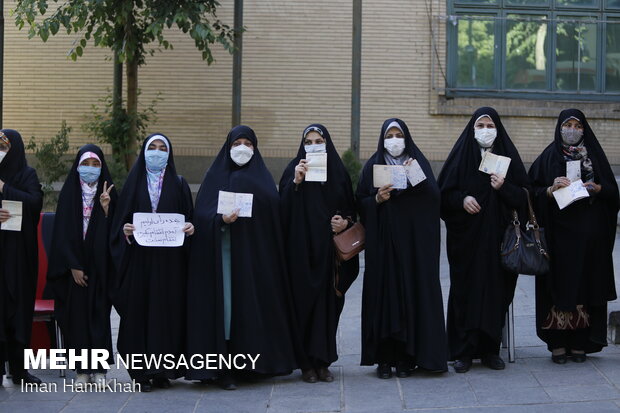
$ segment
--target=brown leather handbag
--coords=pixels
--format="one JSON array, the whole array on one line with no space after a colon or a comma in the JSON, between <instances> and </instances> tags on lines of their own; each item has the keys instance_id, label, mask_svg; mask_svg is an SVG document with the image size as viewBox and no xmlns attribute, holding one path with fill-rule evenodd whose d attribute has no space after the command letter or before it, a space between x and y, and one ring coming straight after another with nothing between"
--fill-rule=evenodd
<instances>
[{"instance_id":1,"label":"brown leather handbag","mask_svg":"<svg viewBox=\"0 0 620 413\"><path fill-rule=\"evenodd\" d=\"M347 261L359 254L364 249L365 241L365 230L362 224L358 222L356 222L349 228L333 237L337 257L341 261Z\"/></svg>"}]
</instances>

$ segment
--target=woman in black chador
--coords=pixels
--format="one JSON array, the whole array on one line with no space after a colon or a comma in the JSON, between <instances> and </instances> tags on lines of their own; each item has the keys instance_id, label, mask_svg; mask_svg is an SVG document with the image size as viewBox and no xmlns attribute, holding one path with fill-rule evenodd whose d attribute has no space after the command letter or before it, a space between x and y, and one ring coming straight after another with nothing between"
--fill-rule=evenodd
<instances>
[{"instance_id":1,"label":"woman in black chador","mask_svg":"<svg viewBox=\"0 0 620 413\"><path fill-rule=\"evenodd\" d=\"M196 201L196 235L191 248L187 303L188 321L188 357L197 354L217 354L234 356L240 354L260 355L253 365L247 358L245 366L236 365L242 370L265 375L287 374L296 368L297 337L294 331L294 313L286 269L280 217L279 196L273 179L266 167L258 149L257 137L252 129L246 126L236 126L229 133L225 143L205 176ZM217 213L219 191L253 194L251 217L239 217L240 210L236 209L229 214ZM216 378L224 389L231 390L236 388L235 380L239 375L248 376L239 371L232 372L224 364L220 370L190 369L185 376L191 380L204 380Z\"/></svg>"},{"instance_id":2,"label":"woman in black chador","mask_svg":"<svg viewBox=\"0 0 620 413\"><path fill-rule=\"evenodd\" d=\"M194 234L194 226L190 223L193 213L192 198L188 183L176 173L172 146L168 138L160 134L153 134L144 141L140 154L130 172L120 195L110 234L111 251L116 269L113 302L121 318L117 346L120 354L172 355L179 357L185 351L185 339L188 238L181 247L146 247L138 245L133 237L133 212L184 214L186 222L183 230L187 236ZM162 388L170 388L170 381L183 375L184 371L166 369L160 365L140 370L129 370L130 377L140 383L142 391L151 391L151 385Z\"/></svg>"},{"instance_id":3,"label":"woman in black chador","mask_svg":"<svg viewBox=\"0 0 620 413\"><path fill-rule=\"evenodd\" d=\"M481 358L483 363L490 368L500 370L506 367L499 355L502 329L507 309L513 297L517 276L506 271L500 266L500 247L503 234L511 218L511 210L517 208L520 216L526 217L521 209L527 204L526 192L521 188L528 186L528 178L520 156L505 130L495 109L484 107L475 112L447 158L438 180L442 196L442 217L447 227L447 251L450 267L451 284L448 307L447 326L450 360L455 360L454 368L457 373L464 373L470 369L473 358ZM481 172L479 167L484 151L511 158L506 178Z\"/></svg>"},{"instance_id":4,"label":"woman in black chador","mask_svg":"<svg viewBox=\"0 0 620 413\"><path fill-rule=\"evenodd\" d=\"M41 383L40 379L30 374L23 366L23 350L30 346L31 328L34 308L38 267L37 226L42 206L43 193L35 170L27 165L22 138L16 130L4 129L0 131L0 201L18 201L22 203L22 222L20 231L0 230L0 380L5 372L5 361L8 361L14 384L27 383ZM0 207L0 223L6 222L10 217L9 210Z\"/></svg>"},{"instance_id":5,"label":"woman in black chador","mask_svg":"<svg viewBox=\"0 0 620 413\"><path fill-rule=\"evenodd\" d=\"M111 306L108 291L108 275L111 270L108 242L108 235L117 196L103 153L98 146L90 144L80 148L60 193L54 221L53 239L48 271L48 285L53 291L55 302L55 313L63 334L67 349L107 349L112 357L110 317ZM76 383L85 384L92 379L100 387L106 386L105 369L92 369L88 365L77 369L78 374ZM113 357L109 358L108 363L113 363Z\"/></svg>"},{"instance_id":6,"label":"woman in black chador","mask_svg":"<svg viewBox=\"0 0 620 413\"><path fill-rule=\"evenodd\" d=\"M313 383L318 380L332 382L334 377L328 368L338 357L336 347L336 335L339 319L344 303L344 294L356 277L359 270L359 261L357 256L340 264L336 258L333 240L333 235L344 231L356 218L355 206L351 180L333 144L328 131L322 124L312 124L304 130L297 155L286 168L280 181L281 210L287 259L298 326L303 347L303 357L300 361L303 381ZM310 182L305 180L308 164L306 153L327 153L327 182Z\"/></svg>"},{"instance_id":7,"label":"woman in black chador","mask_svg":"<svg viewBox=\"0 0 620 413\"><path fill-rule=\"evenodd\" d=\"M365 267L362 304L362 365L378 365L377 372L378 378L391 378L393 365L399 378L409 376L416 366L431 371L442 372L447 370L446 340L441 289L439 276L440 232L439 210L440 206L439 190L428 161L414 143L406 125L402 120L393 118L385 121L381 129L377 149L364 166L357 190L357 196L361 219L366 229ZM416 159L427 178L413 187L409 181L406 189L398 190L387 185L377 189L373 183L373 165L409 165Z\"/></svg>"},{"instance_id":8,"label":"woman in black chador","mask_svg":"<svg viewBox=\"0 0 620 413\"><path fill-rule=\"evenodd\" d=\"M536 312L538 336L546 343L555 363L565 364L569 356L574 362L584 362L587 354L600 351L607 343L606 334L607 302L616 298L612 252L614 247L619 199L617 182L605 154L582 112L575 109L561 111L557 122L554 139L533 164L529 172L536 194L536 207L540 222L545 228L551 262L551 273L536 278ZM552 193L580 179L590 196L573 203L560 210Z\"/></svg>"}]
</instances>

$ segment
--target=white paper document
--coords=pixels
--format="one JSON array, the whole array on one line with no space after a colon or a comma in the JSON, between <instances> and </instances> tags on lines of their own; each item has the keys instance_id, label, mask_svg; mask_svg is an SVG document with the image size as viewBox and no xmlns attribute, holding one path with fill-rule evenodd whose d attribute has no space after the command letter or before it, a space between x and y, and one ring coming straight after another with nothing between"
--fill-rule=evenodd
<instances>
[{"instance_id":1,"label":"white paper document","mask_svg":"<svg viewBox=\"0 0 620 413\"><path fill-rule=\"evenodd\" d=\"M8 210L11 217L7 221L2 223L0 227L1 230L14 231L20 232L22 224L22 211L23 205L21 201L16 201L2 200L2 209Z\"/></svg>"},{"instance_id":2,"label":"white paper document","mask_svg":"<svg viewBox=\"0 0 620 413\"><path fill-rule=\"evenodd\" d=\"M577 160L575 161L567 161L566 164L566 177L572 182L574 182L578 180L581 180L581 161Z\"/></svg>"},{"instance_id":3,"label":"white paper document","mask_svg":"<svg viewBox=\"0 0 620 413\"><path fill-rule=\"evenodd\" d=\"M410 183L414 188L418 184L426 179L426 175L424 173L417 160L413 160L409 166L405 166L405 171Z\"/></svg>"},{"instance_id":4,"label":"white paper document","mask_svg":"<svg viewBox=\"0 0 620 413\"><path fill-rule=\"evenodd\" d=\"M404 167L400 165L379 165L375 164L373 167L373 186L378 188L391 183L394 189L406 189L407 185L407 175Z\"/></svg>"},{"instance_id":5,"label":"white paper document","mask_svg":"<svg viewBox=\"0 0 620 413\"><path fill-rule=\"evenodd\" d=\"M218 214L229 215L239 208L239 217L252 217L253 194L249 193L236 193L223 191L219 191L217 212Z\"/></svg>"},{"instance_id":6,"label":"white paper document","mask_svg":"<svg viewBox=\"0 0 620 413\"><path fill-rule=\"evenodd\" d=\"M133 213L133 225L135 226L134 237L137 243L142 246L151 247L175 247L182 246L185 238L185 234L182 230L185 224L185 218L183 214L169 213Z\"/></svg>"},{"instance_id":7,"label":"white paper document","mask_svg":"<svg viewBox=\"0 0 620 413\"><path fill-rule=\"evenodd\" d=\"M590 196L589 195L581 180L578 180L573 182L567 187L562 188L557 190L552 193L558 205L559 209L563 209L567 206L576 201Z\"/></svg>"},{"instance_id":8,"label":"white paper document","mask_svg":"<svg viewBox=\"0 0 620 413\"><path fill-rule=\"evenodd\" d=\"M500 176L500 177L505 178L512 158L494 154L488 151L483 154L481 163L479 167L479 170L486 173L490 175L493 174Z\"/></svg>"},{"instance_id":9,"label":"white paper document","mask_svg":"<svg viewBox=\"0 0 620 413\"><path fill-rule=\"evenodd\" d=\"M308 169L305 176L305 180L311 182L327 182L327 153L306 153L306 157Z\"/></svg>"}]
</instances>

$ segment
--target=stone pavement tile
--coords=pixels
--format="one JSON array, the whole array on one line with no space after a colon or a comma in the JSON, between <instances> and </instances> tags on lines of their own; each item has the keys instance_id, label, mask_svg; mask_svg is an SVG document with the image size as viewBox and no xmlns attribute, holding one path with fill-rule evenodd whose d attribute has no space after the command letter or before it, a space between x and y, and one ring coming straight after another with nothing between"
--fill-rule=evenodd
<instances>
[{"instance_id":1,"label":"stone pavement tile","mask_svg":"<svg viewBox=\"0 0 620 413\"><path fill-rule=\"evenodd\" d=\"M138 392L130 394L129 400L125 403L122 409L123 412L147 411L165 412L169 411L188 412L193 411L197 403L203 396L204 389L199 386L196 386L190 383L179 383L179 381L175 381L172 388L168 389L163 389L153 388L153 391L149 393L142 392Z\"/></svg>"},{"instance_id":2,"label":"stone pavement tile","mask_svg":"<svg viewBox=\"0 0 620 413\"><path fill-rule=\"evenodd\" d=\"M547 349L545 344L541 342L540 345L530 346L518 346L515 351L517 358L525 359L534 358L548 358L550 361L550 353Z\"/></svg>"},{"instance_id":3,"label":"stone pavement tile","mask_svg":"<svg viewBox=\"0 0 620 413\"><path fill-rule=\"evenodd\" d=\"M107 391L105 392L92 392L76 393L76 394L69 403L68 406L76 405L87 406L98 403L112 403L121 405L127 402L133 393L125 392L111 392Z\"/></svg>"},{"instance_id":4,"label":"stone pavement tile","mask_svg":"<svg viewBox=\"0 0 620 413\"><path fill-rule=\"evenodd\" d=\"M336 366L332 366L331 370L334 375L335 380L331 383L320 382L311 384L301 381L301 373L297 371L288 376L276 379L274 388L270 399L268 412L315 412L340 411L342 407L341 382L341 367Z\"/></svg>"},{"instance_id":5,"label":"stone pavement tile","mask_svg":"<svg viewBox=\"0 0 620 413\"><path fill-rule=\"evenodd\" d=\"M61 413L81 413L85 412L92 413L104 413L119 412L124 406L126 402L121 403L117 401L110 402L100 401L90 402L87 404L79 404L71 403L64 408L63 408Z\"/></svg>"},{"instance_id":6,"label":"stone pavement tile","mask_svg":"<svg viewBox=\"0 0 620 413\"><path fill-rule=\"evenodd\" d=\"M459 407L478 406L478 402L476 396L472 390L468 388L458 388L453 391L443 392L431 392L421 393L403 392L403 396L405 400L406 409L416 409L433 407L434 408L443 408L448 407L455 408Z\"/></svg>"},{"instance_id":7,"label":"stone pavement tile","mask_svg":"<svg viewBox=\"0 0 620 413\"><path fill-rule=\"evenodd\" d=\"M137 393L130 397L128 401L123 405L120 411L133 413L136 412L192 412L195 408L201 396L202 395L198 395L194 398L189 398L185 397L179 398L163 398L156 394L157 390L150 393Z\"/></svg>"},{"instance_id":8,"label":"stone pavement tile","mask_svg":"<svg viewBox=\"0 0 620 413\"><path fill-rule=\"evenodd\" d=\"M451 372L441 374L425 373L416 372L409 378L399 379L406 408L409 409L415 409L431 407L451 407L474 406L478 405L476 397L471 387L464 376L464 375Z\"/></svg>"},{"instance_id":9,"label":"stone pavement tile","mask_svg":"<svg viewBox=\"0 0 620 413\"><path fill-rule=\"evenodd\" d=\"M584 401L607 400L614 400L620 398L620 393L617 388L607 384L605 385L583 385L563 386L545 387L545 390L554 401L562 402L569 401Z\"/></svg>"},{"instance_id":10,"label":"stone pavement tile","mask_svg":"<svg viewBox=\"0 0 620 413\"><path fill-rule=\"evenodd\" d=\"M50 400L32 401L21 400L17 401L6 401L0 403L0 412L23 413L30 413L34 412L39 413L56 413L61 411L66 406L66 402L60 401L48 401Z\"/></svg>"},{"instance_id":11,"label":"stone pavement tile","mask_svg":"<svg viewBox=\"0 0 620 413\"><path fill-rule=\"evenodd\" d=\"M11 395L8 400L11 401L62 401L67 403L77 394L70 391L65 391L62 381L58 383L44 383L45 387L42 386L38 389L46 389L50 391L41 391L37 392L33 391L24 391L22 392L19 386L16 389Z\"/></svg>"},{"instance_id":12,"label":"stone pavement tile","mask_svg":"<svg viewBox=\"0 0 620 413\"><path fill-rule=\"evenodd\" d=\"M344 388L344 402L346 406L346 411L350 412L354 412L366 410L373 411L398 411L402 410L403 406L398 384L396 378L383 380L376 377L375 368L371 366L359 366L359 355L341 357L339 364L346 366L344 374L343 386Z\"/></svg>"},{"instance_id":13,"label":"stone pavement tile","mask_svg":"<svg viewBox=\"0 0 620 413\"><path fill-rule=\"evenodd\" d=\"M593 364L612 384L619 385L620 383L620 354L607 354L607 357L599 357L595 359L592 357L588 358Z\"/></svg>"},{"instance_id":14,"label":"stone pavement tile","mask_svg":"<svg viewBox=\"0 0 620 413\"><path fill-rule=\"evenodd\" d=\"M479 389L475 390L476 397L480 405L522 405L544 403L550 403L552 400L543 388L537 387L504 387L499 390L495 388Z\"/></svg>"},{"instance_id":15,"label":"stone pavement tile","mask_svg":"<svg viewBox=\"0 0 620 413\"><path fill-rule=\"evenodd\" d=\"M361 354L361 327L359 324L359 317L355 319L341 319L339 324L338 337L338 351L339 356L350 355L357 355Z\"/></svg>"},{"instance_id":16,"label":"stone pavement tile","mask_svg":"<svg viewBox=\"0 0 620 413\"><path fill-rule=\"evenodd\" d=\"M457 390L462 388L466 388L468 384L464 376L461 374L454 373L451 368L448 372L442 373L434 373L426 371L417 370L408 378L399 379L403 394L408 392L415 393L423 393L428 391L445 392L451 389Z\"/></svg>"},{"instance_id":17,"label":"stone pavement tile","mask_svg":"<svg viewBox=\"0 0 620 413\"><path fill-rule=\"evenodd\" d=\"M519 388L527 388L538 387L541 385L531 372L527 370L524 363L515 364L507 363L506 369L501 371L491 370L487 368L483 369L473 369L464 374L474 391L483 390L493 390L499 392L503 392L508 389Z\"/></svg>"},{"instance_id":18,"label":"stone pavement tile","mask_svg":"<svg viewBox=\"0 0 620 413\"><path fill-rule=\"evenodd\" d=\"M529 371L536 372L555 372L559 374L564 374L564 372L571 372L575 370L593 370L597 371L597 367L593 363L591 359L587 359L585 363L575 363L569 360L564 364L558 364L553 362L550 357L538 358L533 358L523 359Z\"/></svg>"},{"instance_id":19,"label":"stone pavement tile","mask_svg":"<svg viewBox=\"0 0 620 413\"><path fill-rule=\"evenodd\" d=\"M452 409L425 409L415 410L416 413L477 413L481 412L488 413L577 413L587 413L594 412L599 413L618 412L620 409L614 402L604 401L606 402L588 402L572 403L550 404L517 405L501 406L483 406Z\"/></svg>"},{"instance_id":20,"label":"stone pavement tile","mask_svg":"<svg viewBox=\"0 0 620 413\"><path fill-rule=\"evenodd\" d=\"M588 385L592 386L601 385L607 385L608 382L604 376L598 372L592 364L584 363L578 368L570 368L563 371L552 370L544 371L534 371L533 373L542 386L546 387L561 386L573 386Z\"/></svg>"},{"instance_id":21,"label":"stone pavement tile","mask_svg":"<svg viewBox=\"0 0 620 413\"><path fill-rule=\"evenodd\" d=\"M274 385L273 380L266 380L259 383L239 383L237 391L229 391L223 390L214 385L205 386L201 394L201 397L196 405L195 412L212 412L216 413L227 412L247 413L264 412L267 410Z\"/></svg>"}]
</instances>

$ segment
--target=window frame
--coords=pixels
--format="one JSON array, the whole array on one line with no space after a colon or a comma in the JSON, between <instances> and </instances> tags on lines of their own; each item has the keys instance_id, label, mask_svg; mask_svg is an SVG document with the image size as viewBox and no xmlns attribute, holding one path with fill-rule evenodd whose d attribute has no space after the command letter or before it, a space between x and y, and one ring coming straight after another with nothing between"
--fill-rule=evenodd
<instances>
[{"instance_id":1,"label":"window frame","mask_svg":"<svg viewBox=\"0 0 620 413\"><path fill-rule=\"evenodd\" d=\"M607 8L607 0L598 0L598 6L558 6L558 0L546 0L546 5L511 5L508 0L496 0L494 4L468 3L458 0L447 0L448 12L450 16L468 15L489 16L496 18L494 34L494 66L493 88L479 88L456 86L458 74L458 26L451 18L446 22L447 48L446 47L447 75L445 91L446 97L488 97L560 100L617 101L620 96L620 91L606 91L607 73L607 43L606 39L608 20L620 20L620 9ZM506 39L508 27L506 17L513 14L539 16L545 16L550 20L547 27L546 48L546 90L534 89L507 89L506 66L506 52L507 46ZM584 91L565 91L557 90L556 77L556 63L555 50L557 46L557 17L567 16L583 17L584 13L596 21L596 82L594 90Z\"/></svg>"}]
</instances>

